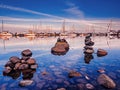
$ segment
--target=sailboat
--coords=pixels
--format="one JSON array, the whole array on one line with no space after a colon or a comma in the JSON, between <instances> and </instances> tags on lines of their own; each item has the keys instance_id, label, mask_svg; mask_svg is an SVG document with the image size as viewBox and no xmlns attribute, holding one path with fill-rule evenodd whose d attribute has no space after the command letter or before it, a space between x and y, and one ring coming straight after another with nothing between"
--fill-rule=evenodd
<instances>
[{"instance_id":1,"label":"sailboat","mask_svg":"<svg viewBox=\"0 0 120 90\"><path fill-rule=\"evenodd\" d=\"M65 20L64 20L62 28L62 33L61 31L60 36L67 36L67 34L65 30Z\"/></svg>"},{"instance_id":2,"label":"sailboat","mask_svg":"<svg viewBox=\"0 0 120 90\"><path fill-rule=\"evenodd\" d=\"M9 38L13 37L12 36L12 34L7 31L4 31L3 20L2 21L2 31L0 33L0 38L4 39Z\"/></svg>"},{"instance_id":3,"label":"sailboat","mask_svg":"<svg viewBox=\"0 0 120 90\"><path fill-rule=\"evenodd\" d=\"M73 24L72 29L72 31L68 34L70 38L71 37L73 38L77 36L76 32L75 34L75 28Z\"/></svg>"}]
</instances>

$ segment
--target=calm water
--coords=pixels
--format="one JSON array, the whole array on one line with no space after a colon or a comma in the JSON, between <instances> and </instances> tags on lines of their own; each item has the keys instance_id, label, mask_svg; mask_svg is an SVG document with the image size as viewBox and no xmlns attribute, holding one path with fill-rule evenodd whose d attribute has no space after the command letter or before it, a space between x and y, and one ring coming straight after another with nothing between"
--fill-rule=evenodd
<instances>
[{"instance_id":1,"label":"calm water","mask_svg":"<svg viewBox=\"0 0 120 90\"><path fill-rule=\"evenodd\" d=\"M97 72L97 70L102 69L104 69L106 74L114 80L116 84L117 85L116 90L120 90L120 53L119 55L120 49L120 39L114 38L116 39L111 39L104 37L95 37L91 39L96 43L93 47L95 51L92 55L93 55L93 59L90 60L89 63L85 63L83 50L84 44L84 38L86 37L66 38L66 39L70 46L70 48L68 52L64 55L59 56L51 54L51 49L55 44L57 40L57 38L56 37L42 38L29 39L24 37L22 38L15 38L13 37L8 40L4 40L0 39L0 90L55 90L58 88L64 87L68 90L79 90L78 87L81 83L84 87L85 84L90 83L94 86L96 90L107 90L100 86L97 81L97 77L101 74ZM31 57L35 58L38 65L38 67L32 79L34 82L31 86L21 87L17 84L22 80L22 74L19 78L15 79L11 79L13 77L3 76L2 71L4 70L4 66L11 56L16 56L21 57L21 51L26 50L24 49L29 49L33 52L33 56ZM103 57L97 57L96 53L98 48L100 48L104 49L108 51L108 55ZM82 73L81 74L83 75L81 77L77 77L71 78L68 77L68 73L72 70ZM42 71L43 73L45 70L49 74L45 75L42 75ZM89 80L86 79L85 76L87 76L91 79Z\"/></svg>"}]
</instances>

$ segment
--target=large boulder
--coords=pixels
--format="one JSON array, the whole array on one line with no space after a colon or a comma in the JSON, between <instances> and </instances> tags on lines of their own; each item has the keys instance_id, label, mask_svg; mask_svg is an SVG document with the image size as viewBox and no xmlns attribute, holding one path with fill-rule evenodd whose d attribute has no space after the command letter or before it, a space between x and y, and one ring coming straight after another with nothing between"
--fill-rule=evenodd
<instances>
[{"instance_id":1,"label":"large boulder","mask_svg":"<svg viewBox=\"0 0 120 90\"><path fill-rule=\"evenodd\" d=\"M108 88L112 89L116 87L116 85L114 81L108 76L105 74L101 74L97 79L98 83L103 86L107 88Z\"/></svg>"},{"instance_id":2,"label":"large boulder","mask_svg":"<svg viewBox=\"0 0 120 90\"><path fill-rule=\"evenodd\" d=\"M104 56L108 54L106 50L102 49L98 49L97 52L97 56L100 56L98 57Z\"/></svg>"}]
</instances>

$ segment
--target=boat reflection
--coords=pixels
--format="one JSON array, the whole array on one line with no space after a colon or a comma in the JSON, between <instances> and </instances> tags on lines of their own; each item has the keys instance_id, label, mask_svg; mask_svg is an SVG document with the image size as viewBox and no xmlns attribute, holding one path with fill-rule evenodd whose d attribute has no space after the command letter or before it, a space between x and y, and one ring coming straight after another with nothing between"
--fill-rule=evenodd
<instances>
[{"instance_id":1,"label":"boat reflection","mask_svg":"<svg viewBox=\"0 0 120 90\"><path fill-rule=\"evenodd\" d=\"M64 39L62 39L58 38L56 43L54 47L51 48L51 53L54 55L64 55L68 52L69 48L69 46L68 42Z\"/></svg>"}]
</instances>

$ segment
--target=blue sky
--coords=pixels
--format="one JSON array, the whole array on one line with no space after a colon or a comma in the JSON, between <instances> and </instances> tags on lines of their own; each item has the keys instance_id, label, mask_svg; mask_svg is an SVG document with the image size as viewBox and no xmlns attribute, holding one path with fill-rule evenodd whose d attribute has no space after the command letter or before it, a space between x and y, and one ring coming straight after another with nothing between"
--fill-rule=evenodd
<instances>
[{"instance_id":1,"label":"blue sky","mask_svg":"<svg viewBox=\"0 0 120 90\"><path fill-rule=\"evenodd\" d=\"M27 19L52 19L59 20L68 19L72 19L71 22L74 18L74 20L84 20L88 19L97 20L110 20L111 18L116 20L118 21L120 17L120 9L119 11L120 5L120 0L0 0L0 19L5 19L6 21L6 18L10 20L12 19L10 18L14 18L14 22L15 21L19 19L20 21L20 19L24 21L24 19L28 21L30 21ZM13 23L13 19L12 22L10 23Z\"/></svg>"},{"instance_id":2,"label":"blue sky","mask_svg":"<svg viewBox=\"0 0 120 90\"><path fill-rule=\"evenodd\" d=\"M120 18L120 10L119 12L120 4L120 0L0 0L0 4L16 7L27 9L31 10L48 14L50 14L62 17L76 18L80 17L79 12L80 12L85 16L83 17L90 18L112 18ZM7 16L24 17L35 17L37 18L41 16L35 15L33 16L32 14L23 12L21 11L10 10L5 8L0 8L0 15L3 16ZM76 10L76 14L75 12ZM75 11L72 11L73 10Z\"/></svg>"}]
</instances>

